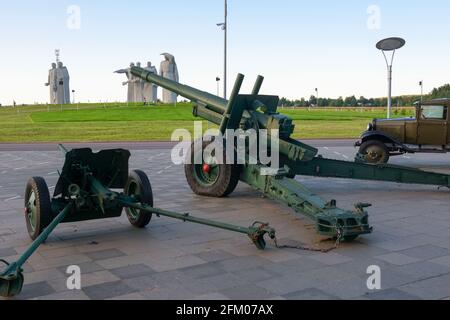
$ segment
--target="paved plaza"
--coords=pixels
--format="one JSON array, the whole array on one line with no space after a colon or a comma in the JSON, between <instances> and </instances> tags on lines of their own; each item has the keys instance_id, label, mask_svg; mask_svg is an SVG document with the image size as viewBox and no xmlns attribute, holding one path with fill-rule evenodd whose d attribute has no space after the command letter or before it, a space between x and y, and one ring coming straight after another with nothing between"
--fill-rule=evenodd
<instances>
[{"instance_id":1,"label":"paved plaza","mask_svg":"<svg viewBox=\"0 0 450 320\"><path fill-rule=\"evenodd\" d=\"M350 209L357 202L368 202L374 205L369 209L370 221L374 228L373 234L361 237L352 243L341 244L338 249L327 253L310 252L291 249L277 249L270 240L266 251L258 251L245 236L229 232L155 216L147 229L138 230L131 227L126 217L61 225L25 266L25 287L18 299L189 299L197 300L230 299L450 299L450 190L430 186L404 185L392 183L297 177L309 188L327 200L336 199L339 207ZM172 165L169 148L160 143L149 148L124 143L121 147L132 148L131 169L143 169L149 176L153 187L156 207L182 212L189 212L198 216L246 226L257 220L270 222L275 229L281 242L313 246L317 244L332 246L333 242L322 242L323 238L317 235L311 222L282 205L267 199L243 184L227 199L213 199L196 196L191 192L185 179L183 167ZM52 192L63 163L63 157L56 149L49 151L39 147L22 150L1 146L0 151L0 257L12 262L30 245L23 214L23 199L26 182L32 176L44 176ZM450 155L427 155L393 158L392 163L412 166L450 174ZM319 146L321 155L341 160L353 160L356 151L349 142L311 142ZM69 291L66 285L68 265L79 265L82 272L82 291ZM372 265L380 266L382 273L382 290L372 291L367 288L367 268Z\"/></svg>"}]
</instances>

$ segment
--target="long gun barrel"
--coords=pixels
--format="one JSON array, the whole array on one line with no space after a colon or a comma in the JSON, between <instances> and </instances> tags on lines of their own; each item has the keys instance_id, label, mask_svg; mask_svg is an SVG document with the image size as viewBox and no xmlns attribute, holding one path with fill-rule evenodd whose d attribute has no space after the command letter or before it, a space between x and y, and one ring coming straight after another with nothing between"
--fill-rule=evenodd
<instances>
[{"instance_id":1,"label":"long gun barrel","mask_svg":"<svg viewBox=\"0 0 450 320\"><path fill-rule=\"evenodd\" d=\"M135 76L171 91L180 95L190 100L198 103L200 102L203 104L208 105L209 108L215 112L220 114L224 114L227 106L228 102L227 100L214 95L194 88L186 85L181 84L171 80L165 78L141 68L137 67L132 67L131 73Z\"/></svg>"}]
</instances>

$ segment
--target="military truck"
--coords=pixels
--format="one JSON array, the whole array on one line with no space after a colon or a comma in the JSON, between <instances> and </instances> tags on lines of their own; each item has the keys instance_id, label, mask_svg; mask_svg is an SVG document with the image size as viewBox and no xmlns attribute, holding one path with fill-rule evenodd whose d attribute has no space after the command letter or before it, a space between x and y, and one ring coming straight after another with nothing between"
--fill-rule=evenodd
<instances>
[{"instance_id":1,"label":"military truck","mask_svg":"<svg viewBox=\"0 0 450 320\"><path fill-rule=\"evenodd\" d=\"M450 103L450 99L438 99L416 104L416 116L411 118L389 119L376 119L368 125L367 131L362 134L361 139L354 145L360 149L357 159L372 164L383 164L388 163L390 157L411 153L445 153L450 152L450 120L449 115Z\"/></svg>"}]
</instances>

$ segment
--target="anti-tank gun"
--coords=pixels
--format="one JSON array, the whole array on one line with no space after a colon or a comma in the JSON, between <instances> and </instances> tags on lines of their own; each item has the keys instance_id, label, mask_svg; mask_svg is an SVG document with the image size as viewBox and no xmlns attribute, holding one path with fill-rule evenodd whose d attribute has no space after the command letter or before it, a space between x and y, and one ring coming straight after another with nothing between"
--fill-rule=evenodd
<instances>
[{"instance_id":1,"label":"anti-tank gun","mask_svg":"<svg viewBox=\"0 0 450 320\"><path fill-rule=\"evenodd\" d=\"M47 239L59 224L64 223L120 217L125 209L128 220L135 228L144 228L150 223L153 215L161 216L222 229L247 235L258 249L262 250L266 248L265 235L275 240L275 230L266 223L256 222L247 228L193 216L187 213L180 213L154 208L152 187L146 174L141 170L128 171L129 151L124 149L104 150L94 154L91 149L75 149L70 151L60 146L65 155L65 162L52 198L50 198L49 190L44 179L40 177L34 177L29 180L25 194L25 218L29 235L34 242L19 258L16 262L9 263L4 260L0 260L5 266L4 271L0 271L0 296L11 297L20 294L24 283L23 266L32 255ZM123 192L112 191L121 188Z\"/></svg>"}]
</instances>

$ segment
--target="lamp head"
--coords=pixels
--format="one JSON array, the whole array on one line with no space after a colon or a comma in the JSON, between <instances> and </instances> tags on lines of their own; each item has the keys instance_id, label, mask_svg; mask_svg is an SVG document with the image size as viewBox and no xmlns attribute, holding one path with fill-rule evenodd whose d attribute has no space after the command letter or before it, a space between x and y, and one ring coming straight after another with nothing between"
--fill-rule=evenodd
<instances>
[{"instance_id":1,"label":"lamp head","mask_svg":"<svg viewBox=\"0 0 450 320\"><path fill-rule=\"evenodd\" d=\"M393 51L402 48L406 43L407 42L403 39L398 37L390 37L392 38L387 38L380 41L376 44L376 48L383 51Z\"/></svg>"}]
</instances>

